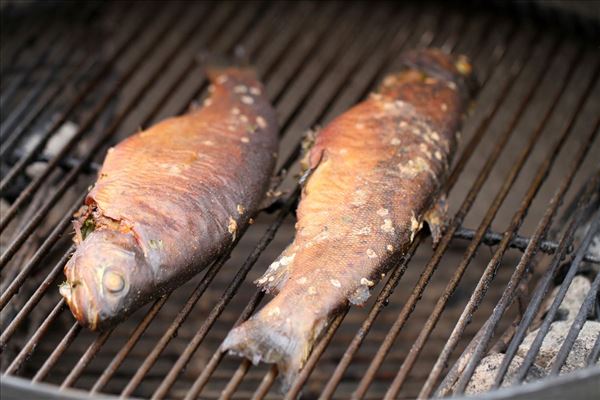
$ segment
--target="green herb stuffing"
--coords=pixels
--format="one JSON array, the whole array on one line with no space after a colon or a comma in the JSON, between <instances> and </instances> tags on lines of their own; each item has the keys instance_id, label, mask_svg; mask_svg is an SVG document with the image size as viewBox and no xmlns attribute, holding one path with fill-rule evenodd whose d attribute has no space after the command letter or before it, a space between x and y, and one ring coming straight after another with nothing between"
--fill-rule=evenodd
<instances>
[{"instance_id":1,"label":"green herb stuffing","mask_svg":"<svg viewBox=\"0 0 600 400\"><path fill-rule=\"evenodd\" d=\"M85 239L89 234L95 230L95 223L92 217L90 215L83 223L81 227L82 240L86 240Z\"/></svg>"}]
</instances>

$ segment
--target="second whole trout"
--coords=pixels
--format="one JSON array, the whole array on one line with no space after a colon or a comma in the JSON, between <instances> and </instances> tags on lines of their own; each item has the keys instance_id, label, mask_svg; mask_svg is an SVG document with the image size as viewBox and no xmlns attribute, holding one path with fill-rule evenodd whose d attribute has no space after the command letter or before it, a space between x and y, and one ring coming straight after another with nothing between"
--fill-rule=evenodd
<instances>
[{"instance_id":1,"label":"second whole trout","mask_svg":"<svg viewBox=\"0 0 600 400\"><path fill-rule=\"evenodd\" d=\"M98 177L75 221L76 250L64 269L67 280L61 286L60 291L78 322L93 330L106 328L121 320L141 306L179 286L205 267L228 248L258 209L269 185L277 154L278 134L276 114L252 68L222 68L209 71L211 95L206 99L203 106L179 117L169 118L128 138L109 150Z\"/></svg>"},{"instance_id":2,"label":"second whole trout","mask_svg":"<svg viewBox=\"0 0 600 400\"><path fill-rule=\"evenodd\" d=\"M406 53L403 57L404 68L400 72L387 76L376 93L338 117L319 133L308 157L310 175L304 186L297 213L296 235L293 241L256 283L267 292L276 295L266 306L248 320L232 330L224 342L222 350L246 357L254 363L262 361L277 364L285 387L291 383L305 362L314 343L332 318L348 303L363 305L369 297L370 289L392 265L404 255L425 221L429 226L436 242L439 238L445 217L444 195L441 191L456 147L459 128L470 101L473 80L469 63L464 57L451 57L438 50L431 49Z\"/></svg>"}]
</instances>

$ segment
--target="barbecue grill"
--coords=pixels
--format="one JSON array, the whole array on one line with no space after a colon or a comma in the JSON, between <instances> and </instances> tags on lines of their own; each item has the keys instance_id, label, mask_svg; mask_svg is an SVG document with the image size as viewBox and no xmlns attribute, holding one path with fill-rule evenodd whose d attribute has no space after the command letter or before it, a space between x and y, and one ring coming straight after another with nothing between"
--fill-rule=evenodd
<instances>
[{"instance_id":1,"label":"barbecue grill","mask_svg":"<svg viewBox=\"0 0 600 400\"><path fill-rule=\"evenodd\" d=\"M158 399L235 398L405 398L465 395L479 363L489 354L504 354L487 395L491 398L538 398L591 397L600 392L600 338L596 338L581 369L561 374L584 324L599 321L600 252L594 246L599 237L600 155L600 63L597 3L576 7L532 2L509 4L423 2L406 3L229 1L225 2L8 2L2 3L1 150L1 347L2 393L9 398L129 397ZM291 389L283 395L277 389L277 368L221 354L219 347L229 330L260 308L265 296L252 284L292 238L302 137L307 130L324 124L366 96L386 72L396 69L401 50L429 45L470 56L482 88L463 129L461 144L448 180L450 220L442 241L433 249L427 230L418 235L403 263L395 266L375 288L366 306L346 309L330 323ZM150 304L110 331L91 333L76 323L58 292L63 268L73 250L71 219L93 181L108 147L140 128L185 111L205 96L207 86L201 54L208 52L229 59L244 58L254 62L278 111L281 128L280 159L272 192L281 198L262 213L222 257L182 287ZM529 383L529 376L544 338L552 328L570 283L581 275L590 282L545 377ZM510 363L533 328L539 336L509 379Z\"/></svg>"}]
</instances>

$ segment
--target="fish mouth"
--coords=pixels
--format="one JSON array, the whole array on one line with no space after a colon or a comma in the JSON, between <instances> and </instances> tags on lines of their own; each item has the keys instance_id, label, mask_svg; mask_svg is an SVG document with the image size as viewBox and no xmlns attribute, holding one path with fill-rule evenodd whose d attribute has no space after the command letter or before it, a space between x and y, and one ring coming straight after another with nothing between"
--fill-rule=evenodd
<instances>
[{"instance_id":1,"label":"fish mouth","mask_svg":"<svg viewBox=\"0 0 600 400\"><path fill-rule=\"evenodd\" d=\"M72 313L80 324L87 327L94 332L98 328L99 322L99 311L92 300L89 300L95 298L91 294L86 286L76 282L71 282L67 281L60 285L60 293L67 303Z\"/></svg>"}]
</instances>

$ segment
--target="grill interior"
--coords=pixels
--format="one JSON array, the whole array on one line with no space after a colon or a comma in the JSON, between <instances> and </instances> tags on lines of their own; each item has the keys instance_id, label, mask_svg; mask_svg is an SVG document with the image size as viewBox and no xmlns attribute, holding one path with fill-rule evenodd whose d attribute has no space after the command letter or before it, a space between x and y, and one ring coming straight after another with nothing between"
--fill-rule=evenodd
<instances>
[{"instance_id":1,"label":"grill interior","mask_svg":"<svg viewBox=\"0 0 600 400\"><path fill-rule=\"evenodd\" d=\"M401 50L431 45L470 56L482 87L463 131L461 144L448 184L451 222L442 242L433 250L426 231L417 237L406 261L389 272L364 308L353 307L333 319L286 398L350 398L409 398L448 394L457 379L460 394L477 364L490 348L514 353L520 333L539 321L539 310L549 288L581 270L593 280L599 258L587 249L600 222L597 209L600 112L599 56L596 42L577 29L561 30L518 10L493 10L431 2L406 4L345 2L167 2L132 3L120 2L6 4L2 10L1 159L1 348L2 374L84 391L147 398L280 398L276 383L277 369L221 355L218 348L230 328L257 309L265 299L252 283L293 237L301 138L308 129L324 124L366 96L386 72L395 69ZM282 128L278 172L281 200L260 215L229 252L181 288L142 309L113 330L94 335L76 324L58 293L63 267L73 249L70 220L94 178L107 148L142 127L183 112L204 96L207 85L198 54L207 50L218 55L242 54L254 62L278 111ZM593 282L579 321L597 318L598 277ZM595 364L600 350L599 338L587 363ZM463 353L465 362L454 364Z\"/></svg>"}]
</instances>

